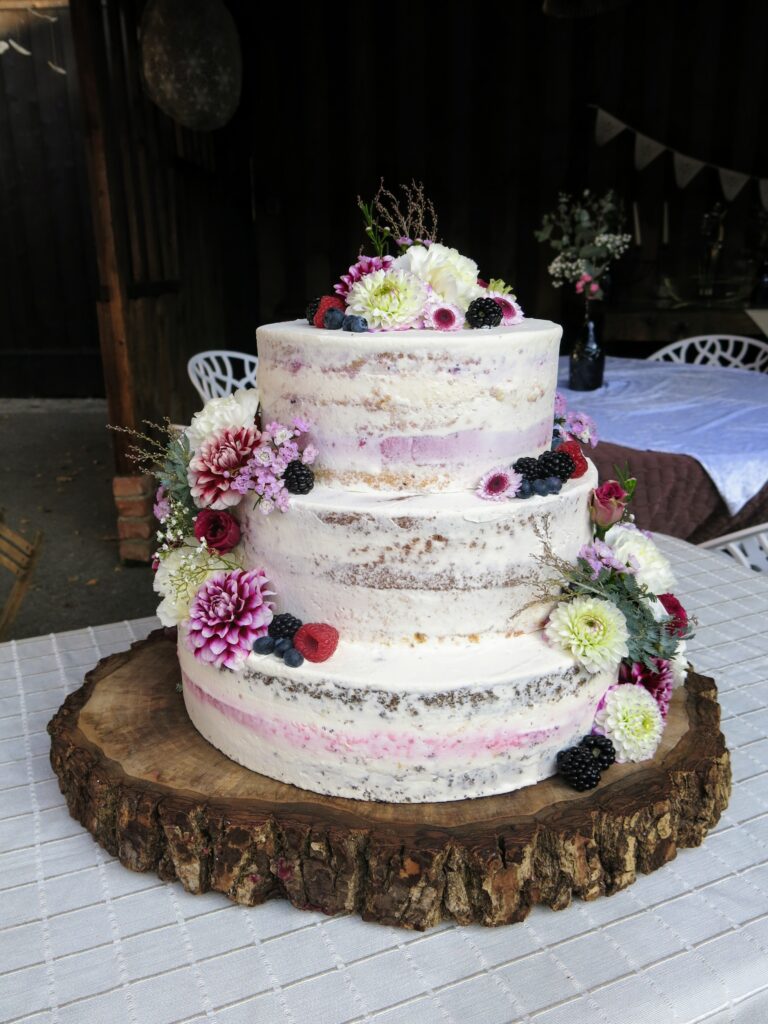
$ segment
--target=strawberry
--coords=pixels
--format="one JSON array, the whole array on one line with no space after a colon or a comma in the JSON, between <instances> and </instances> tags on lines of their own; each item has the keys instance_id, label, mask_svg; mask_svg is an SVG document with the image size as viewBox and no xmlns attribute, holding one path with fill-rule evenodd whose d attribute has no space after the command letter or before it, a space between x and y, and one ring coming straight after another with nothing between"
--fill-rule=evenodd
<instances>
[{"instance_id":1,"label":"strawberry","mask_svg":"<svg viewBox=\"0 0 768 1024\"><path fill-rule=\"evenodd\" d=\"M324 328L324 321L325 313L330 309L335 309L339 310L343 313L345 309L345 305L342 299L338 295L330 296L326 295L321 297L316 311L312 320L314 326L320 328Z\"/></svg>"},{"instance_id":2,"label":"strawberry","mask_svg":"<svg viewBox=\"0 0 768 1024\"><path fill-rule=\"evenodd\" d=\"M330 658L337 648L339 637L339 633L333 626L322 623L308 623L301 626L295 634L293 640L293 645L309 662L322 662Z\"/></svg>"},{"instance_id":3,"label":"strawberry","mask_svg":"<svg viewBox=\"0 0 768 1024\"><path fill-rule=\"evenodd\" d=\"M560 444L555 451L567 453L573 460L575 468L571 478L578 478L584 475L588 468L588 463L578 443L574 439Z\"/></svg>"}]
</instances>

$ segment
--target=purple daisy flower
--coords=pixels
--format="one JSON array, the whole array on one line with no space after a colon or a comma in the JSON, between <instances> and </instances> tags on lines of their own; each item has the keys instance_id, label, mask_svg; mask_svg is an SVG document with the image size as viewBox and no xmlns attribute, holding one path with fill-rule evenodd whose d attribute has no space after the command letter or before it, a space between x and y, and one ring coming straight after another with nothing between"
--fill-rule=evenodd
<instances>
[{"instance_id":1,"label":"purple daisy flower","mask_svg":"<svg viewBox=\"0 0 768 1024\"><path fill-rule=\"evenodd\" d=\"M425 307L423 315L423 327L429 329L447 331L459 330L463 327L465 319L464 313L455 305L445 302L431 302Z\"/></svg>"},{"instance_id":2,"label":"purple daisy flower","mask_svg":"<svg viewBox=\"0 0 768 1024\"><path fill-rule=\"evenodd\" d=\"M475 493L482 499L492 501L499 501L514 497L518 490L522 481L520 474L507 467L497 467L484 474Z\"/></svg>"}]
</instances>

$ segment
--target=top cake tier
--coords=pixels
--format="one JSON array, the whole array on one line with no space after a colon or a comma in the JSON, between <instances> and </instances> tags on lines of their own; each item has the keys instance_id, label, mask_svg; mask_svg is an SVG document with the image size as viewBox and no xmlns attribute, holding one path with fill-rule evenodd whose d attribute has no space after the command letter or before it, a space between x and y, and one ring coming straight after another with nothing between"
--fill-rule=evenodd
<instances>
[{"instance_id":1,"label":"top cake tier","mask_svg":"<svg viewBox=\"0 0 768 1024\"><path fill-rule=\"evenodd\" d=\"M553 322L531 319L514 326L480 330L439 331L431 330L354 333L311 328L305 320L261 326L257 331L262 422L289 422L297 415L310 422L312 439L319 451L316 474L319 479L354 490L459 491L475 486L483 473L498 464L508 465L520 456L535 456L550 447L561 328Z\"/></svg>"}]
</instances>

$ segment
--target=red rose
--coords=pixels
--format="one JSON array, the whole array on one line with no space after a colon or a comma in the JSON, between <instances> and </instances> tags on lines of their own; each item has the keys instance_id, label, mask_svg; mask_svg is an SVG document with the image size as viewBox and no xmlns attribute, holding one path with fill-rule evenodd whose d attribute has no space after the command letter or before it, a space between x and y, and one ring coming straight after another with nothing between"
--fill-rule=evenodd
<instances>
[{"instance_id":1,"label":"red rose","mask_svg":"<svg viewBox=\"0 0 768 1024\"><path fill-rule=\"evenodd\" d=\"M622 519L626 506L627 493L616 480L609 480L593 491L590 500L590 514L592 519L599 527L606 528L616 523Z\"/></svg>"},{"instance_id":2,"label":"red rose","mask_svg":"<svg viewBox=\"0 0 768 1024\"><path fill-rule=\"evenodd\" d=\"M239 542L241 534L239 523L230 513L207 508L201 510L196 517L194 525L194 534L199 541L204 540L208 548L221 554L231 551Z\"/></svg>"},{"instance_id":3,"label":"red rose","mask_svg":"<svg viewBox=\"0 0 768 1024\"><path fill-rule=\"evenodd\" d=\"M658 599L667 613L673 619L667 625L669 632L679 637L684 637L688 624L688 618L687 613L677 598L671 592L666 594L658 595Z\"/></svg>"}]
</instances>

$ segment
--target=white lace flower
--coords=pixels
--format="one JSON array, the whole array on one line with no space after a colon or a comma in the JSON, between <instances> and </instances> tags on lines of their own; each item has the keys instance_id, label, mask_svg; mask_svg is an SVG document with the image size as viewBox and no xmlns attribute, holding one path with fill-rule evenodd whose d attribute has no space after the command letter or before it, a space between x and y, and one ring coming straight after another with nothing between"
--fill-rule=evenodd
<instances>
[{"instance_id":1,"label":"white lace flower","mask_svg":"<svg viewBox=\"0 0 768 1024\"><path fill-rule=\"evenodd\" d=\"M223 563L209 552L203 542L199 544L196 538L192 536L187 538L182 546L173 549L161 559L153 580L153 589L161 596L162 600L157 610L158 617L164 626L174 626L188 618L191 604L200 585L217 571L221 571ZM227 559L234 559L231 553Z\"/></svg>"},{"instance_id":2,"label":"white lace flower","mask_svg":"<svg viewBox=\"0 0 768 1024\"><path fill-rule=\"evenodd\" d=\"M630 565L630 561L633 557L637 566L637 580L640 585L645 585L654 594L662 594L672 592L676 583L670 564L653 541L632 524L617 523L608 530L605 539L617 555L625 564Z\"/></svg>"},{"instance_id":3,"label":"white lace flower","mask_svg":"<svg viewBox=\"0 0 768 1024\"><path fill-rule=\"evenodd\" d=\"M629 636L625 616L615 605L602 599L581 596L569 601L561 601L551 613L545 631L548 640L570 653L588 672L595 673L604 669L617 668L622 658L628 655L627 641Z\"/></svg>"},{"instance_id":4,"label":"white lace flower","mask_svg":"<svg viewBox=\"0 0 768 1024\"><path fill-rule=\"evenodd\" d=\"M653 757L659 744L664 726L664 721L657 701L644 687L630 684L621 684L610 688L603 699L595 717L595 729L610 738L616 751L616 762L621 763L642 761Z\"/></svg>"},{"instance_id":5,"label":"white lace flower","mask_svg":"<svg viewBox=\"0 0 768 1024\"><path fill-rule=\"evenodd\" d=\"M202 410L195 414L186 432L191 447L194 452L204 441L225 428L253 427L259 403L259 394L257 388L242 388L227 396L212 399L206 403Z\"/></svg>"},{"instance_id":6,"label":"white lace flower","mask_svg":"<svg viewBox=\"0 0 768 1024\"><path fill-rule=\"evenodd\" d=\"M404 270L382 269L366 275L352 286L346 298L348 315L364 316L370 329L398 330L421 326L421 319L428 300L428 289L424 282L415 275Z\"/></svg>"},{"instance_id":7,"label":"white lace flower","mask_svg":"<svg viewBox=\"0 0 768 1024\"><path fill-rule=\"evenodd\" d=\"M457 250L438 243L434 243L428 247L417 245L410 246L406 252L395 260L394 267L414 274L429 286L440 300L457 306L465 313L472 300L484 294L484 289L477 284L478 272L477 264L470 259L461 255Z\"/></svg>"}]
</instances>

